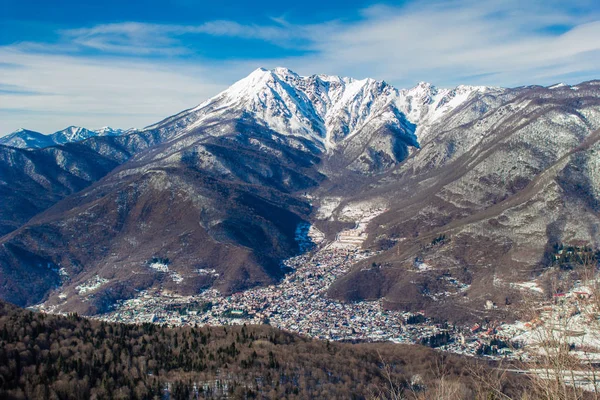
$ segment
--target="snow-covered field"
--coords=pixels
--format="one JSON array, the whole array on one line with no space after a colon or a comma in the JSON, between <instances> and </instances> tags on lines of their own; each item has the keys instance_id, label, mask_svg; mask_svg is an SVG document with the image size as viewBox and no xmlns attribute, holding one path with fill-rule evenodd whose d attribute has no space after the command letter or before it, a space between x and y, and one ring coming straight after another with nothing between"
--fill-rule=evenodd
<instances>
[{"instance_id":1,"label":"snow-covered field","mask_svg":"<svg viewBox=\"0 0 600 400\"><path fill-rule=\"evenodd\" d=\"M179 283L183 282L184 278L178 273L174 271L172 271L169 275L173 281L174 282L179 284Z\"/></svg>"},{"instance_id":2,"label":"snow-covered field","mask_svg":"<svg viewBox=\"0 0 600 400\"><path fill-rule=\"evenodd\" d=\"M324 220L332 218L333 213L338 206L340 205L341 201L341 197L324 197L320 202L320 206L317 211L316 216L317 220L318 219Z\"/></svg>"},{"instance_id":3,"label":"snow-covered field","mask_svg":"<svg viewBox=\"0 0 600 400\"><path fill-rule=\"evenodd\" d=\"M102 286L104 284L108 282L108 280L97 275L96 274L93 278L78 286L76 286L76 289L79 295L83 295L96 290Z\"/></svg>"},{"instance_id":4,"label":"snow-covered field","mask_svg":"<svg viewBox=\"0 0 600 400\"><path fill-rule=\"evenodd\" d=\"M172 281L178 284L182 282L183 282L184 279L182 275L176 271L170 270L167 262L164 262L157 261L150 263L148 266L153 269L160 272L169 273L169 277L173 280Z\"/></svg>"},{"instance_id":5,"label":"snow-covered field","mask_svg":"<svg viewBox=\"0 0 600 400\"><path fill-rule=\"evenodd\" d=\"M540 308L539 316L530 321L518 321L513 324L502 325L503 334L512 336L512 341L520 344L531 356L546 355L552 351L553 346L548 343L569 345L574 351L569 353L576 356L581 355L584 360L591 354L600 353L600 317L594 297L595 292L587 285L578 282L569 292L555 294L552 303ZM525 282L514 286L537 292L543 292L534 282Z\"/></svg>"},{"instance_id":6,"label":"snow-covered field","mask_svg":"<svg viewBox=\"0 0 600 400\"><path fill-rule=\"evenodd\" d=\"M385 209L377 208L365 210L359 208L357 209L349 209L347 207L343 209L348 211L346 214L347 217L351 216L356 217L354 228L341 231L337 236L335 241L329 245L333 248L348 248L346 249L360 248L365 240L367 240L367 227L372 219L385 211Z\"/></svg>"},{"instance_id":7,"label":"snow-covered field","mask_svg":"<svg viewBox=\"0 0 600 400\"><path fill-rule=\"evenodd\" d=\"M418 271L421 272L432 270L434 269L432 266L424 262L415 262L415 266Z\"/></svg>"},{"instance_id":8,"label":"snow-covered field","mask_svg":"<svg viewBox=\"0 0 600 400\"><path fill-rule=\"evenodd\" d=\"M208 275L218 277L219 275L219 273L214 269L207 269L199 268L201 269L197 269L194 271L200 275Z\"/></svg>"}]
</instances>

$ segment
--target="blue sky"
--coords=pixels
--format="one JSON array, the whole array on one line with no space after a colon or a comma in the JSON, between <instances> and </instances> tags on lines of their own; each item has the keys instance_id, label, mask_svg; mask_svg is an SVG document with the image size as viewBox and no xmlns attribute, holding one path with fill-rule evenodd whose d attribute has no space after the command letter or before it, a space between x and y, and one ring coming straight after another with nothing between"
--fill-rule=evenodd
<instances>
[{"instance_id":1,"label":"blue sky","mask_svg":"<svg viewBox=\"0 0 600 400\"><path fill-rule=\"evenodd\" d=\"M533 84L547 85L562 81L573 84L600 77L600 2L587 0L561 1L498 0L486 1L471 0L383 2L355 1L249 1L207 2L189 0L163 1L84 1L56 0L52 1L0 0L0 136L22 127L49 133L71 124L94 128L108 125L116 127L143 127L209 98L258 67L286 66L303 75L322 73L383 79L399 87L410 87L423 80L444 87L466 84L506 86Z\"/></svg>"}]
</instances>

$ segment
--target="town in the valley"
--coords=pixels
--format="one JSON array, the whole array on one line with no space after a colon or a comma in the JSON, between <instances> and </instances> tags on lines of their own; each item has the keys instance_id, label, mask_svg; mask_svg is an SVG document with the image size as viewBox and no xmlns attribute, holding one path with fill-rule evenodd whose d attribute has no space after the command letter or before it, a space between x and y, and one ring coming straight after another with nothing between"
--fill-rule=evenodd
<instances>
[{"instance_id":1,"label":"town in the valley","mask_svg":"<svg viewBox=\"0 0 600 400\"><path fill-rule=\"evenodd\" d=\"M349 271L350 267L359 261L374 256L374 252L360 248L366 237L367 223L382 210L378 210L360 217L354 228L340 232L332 242L326 242L322 233L308 223L298 226L297 237L303 254L284 261L284 266L291 271L281 282L265 287L255 288L225 296L212 288L194 296L182 296L165 290L155 289L143 291L135 298L119 302L111 312L95 317L106 321L132 323L155 323L173 326L191 325L266 324L312 338L340 341L389 341L397 343L418 343L460 354L477 355L495 358L527 359L538 354L550 326L552 332L558 334L586 360L600 358L600 331L587 329L591 315L595 315L590 299L593 295L593 289L580 283L570 292L555 296L551 305L546 305L538 318L525 322L508 323L495 321L478 323L468 326L453 326L432 322L425 314L386 310L381 301L341 302L327 297L327 290L336 279ZM176 282L183 278L169 269L168 264L155 260L148 267L167 273ZM92 292L105 282L97 277L79 289L81 295ZM542 291L534 282L522 283L522 290ZM202 270L198 273L218 274L213 270ZM425 264L418 264L416 268L428 268ZM46 309L42 304L38 309Z\"/></svg>"}]
</instances>

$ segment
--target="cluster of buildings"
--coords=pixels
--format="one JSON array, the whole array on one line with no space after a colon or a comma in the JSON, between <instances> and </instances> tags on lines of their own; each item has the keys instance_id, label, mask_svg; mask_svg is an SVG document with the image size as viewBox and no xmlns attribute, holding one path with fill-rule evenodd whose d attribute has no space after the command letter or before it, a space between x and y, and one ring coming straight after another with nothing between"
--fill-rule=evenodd
<instances>
[{"instance_id":1,"label":"cluster of buildings","mask_svg":"<svg viewBox=\"0 0 600 400\"><path fill-rule=\"evenodd\" d=\"M264 287L255 288L225 296L212 289L194 296L183 296L158 290L141 292L138 297L123 302L112 312L101 317L107 321L138 323L148 322L169 324L175 326L184 325L269 324L275 327L310 337L329 340L362 341L391 341L405 343L419 343L422 339L448 332L451 337L450 342L461 348L459 333L431 323L424 318L420 323L407 324L407 319L414 314L383 309L381 301L342 302L328 297L327 291L336 278L348 272L349 268L358 261L371 257L374 253L360 249L352 231L352 241L345 237L315 251L286 260L283 264L294 271L277 284Z\"/></svg>"},{"instance_id":2,"label":"cluster of buildings","mask_svg":"<svg viewBox=\"0 0 600 400\"><path fill-rule=\"evenodd\" d=\"M507 324L503 327L505 331L510 332L513 342L517 343L531 352L545 351L545 347L552 346L567 345L572 351L572 355L580 355L584 358L594 358L600 360L600 315L599 304L596 299L597 288L598 282L594 279L585 283L576 281L573 288L567 292L554 294L552 300L545 303L540 304L535 317L529 321L518 321L513 324Z\"/></svg>"},{"instance_id":3,"label":"cluster of buildings","mask_svg":"<svg viewBox=\"0 0 600 400\"><path fill-rule=\"evenodd\" d=\"M391 341L399 343L421 343L456 353L497 357L527 357L525 345L530 346L537 329L544 325L541 320L512 324L490 322L457 328L433 323L423 316L399 311L386 310L380 301L342 302L328 297L328 289L337 278L347 273L352 265L362 260L374 256L373 252L360 249L360 245L366 237L364 224L357 223L355 227L339 234L335 241L285 261L283 265L293 271L277 284L251 289L225 297L213 288L193 296L183 296L157 289L141 292L138 297L120 303L113 312L100 316L106 321L140 323L146 322L159 323L175 326L187 325L269 324L275 327L306 336L320 339L352 341ZM549 314L555 315L556 304L569 305L568 309L573 310L590 298L589 290L580 288L571 293L555 296L554 305L547 305L548 312L541 317L550 320ZM298 239L324 239L310 225L299 227L297 234ZM579 333L585 322L582 315L573 319L576 323L568 327L569 334ZM585 338L581 344L600 344L600 334ZM568 311L571 317L576 316L578 312ZM523 348L514 347L515 342L522 344ZM206 272L218 275L214 269ZM306 250L311 248L307 243Z\"/></svg>"}]
</instances>

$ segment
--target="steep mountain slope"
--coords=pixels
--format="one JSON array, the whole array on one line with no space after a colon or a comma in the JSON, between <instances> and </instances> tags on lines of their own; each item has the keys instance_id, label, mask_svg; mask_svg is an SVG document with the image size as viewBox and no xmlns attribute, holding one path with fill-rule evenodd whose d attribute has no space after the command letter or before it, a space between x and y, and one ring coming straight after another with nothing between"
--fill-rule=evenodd
<instances>
[{"instance_id":1,"label":"steep mountain slope","mask_svg":"<svg viewBox=\"0 0 600 400\"><path fill-rule=\"evenodd\" d=\"M286 136L300 136L310 140L316 150L326 154L328 161L320 168L327 174L345 173L345 167L360 173L380 172L403 160L408 154L410 149L419 147L415 131L417 124L431 123L451 109L461 104L472 94L493 90L502 90L479 87L462 87L452 90L439 90L430 85L422 84L412 89L399 91L386 83L369 79L359 80L322 75L303 77L285 68L266 70L261 67L220 94L196 107L169 118L149 128L167 130L177 137L196 128L224 118L240 118L254 122Z\"/></svg>"},{"instance_id":2,"label":"steep mountain slope","mask_svg":"<svg viewBox=\"0 0 600 400\"><path fill-rule=\"evenodd\" d=\"M96 136L118 136L135 132L133 129L127 130L115 129L108 127L104 127L97 130L90 130L75 126L71 126L50 135L45 135L40 133L24 129L20 129L10 134L0 138L0 145L8 146L18 148L43 148L63 144L81 141Z\"/></svg>"},{"instance_id":3,"label":"steep mountain slope","mask_svg":"<svg viewBox=\"0 0 600 400\"><path fill-rule=\"evenodd\" d=\"M595 157L600 116L600 92L597 81L574 86L502 88L460 86L453 89L439 89L424 82L411 89L398 90L383 82L317 75L302 77L282 67L272 70L259 69L210 100L139 131L110 137L97 135L76 143L36 150L22 150L0 146L2 187L9 201L1 208L5 236L0 237L0 296L23 306L46 300L58 310L94 313L105 311L117 301L148 287L189 294L211 287L225 293L274 282L282 276L279 261L298 252L297 226L309 220L332 235L345 223L352 223L363 210L378 208L386 211L370 222L366 246L383 251L374 259L366 260L332 286L330 295L347 300L384 298L387 307L417 309L428 308L444 317L483 307L488 299L498 304L500 312L511 312L505 305L519 298L510 283L526 280L548 265L554 243L598 243L598 198L600 187Z\"/></svg>"},{"instance_id":4,"label":"steep mountain slope","mask_svg":"<svg viewBox=\"0 0 600 400\"><path fill-rule=\"evenodd\" d=\"M42 151L32 152L22 149L0 146L0 194L3 203L0 209L0 236L17 228L32 217L68 195L80 190L104 175L118 164L115 160L92 151L87 148L49 148Z\"/></svg>"},{"instance_id":5,"label":"steep mountain slope","mask_svg":"<svg viewBox=\"0 0 600 400\"><path fill-rule=\"evenodd\" d=\"M17 228L34 216L69 195L79 191L102 177L118 165L127 160L135 153L159 142L161 138L153 132L146 132L117 137L96 137L90 140L65 145L34 150L22 149L0 145L0 192L3 201L0 210L0 236Z\"/></svg>"},{"instance_id":6,"label":"steep mountain slope","mask_svg":"<svg viewBox=\"0 0 600 400\"><path fill-rule=\"evenodd\" d=\"M155 285L185 293L192 293L212 285L226 292L273 281L283 275L278 261L297 252L296 227L310 212L309 204L291 194L316 185L323 178L312 166L319 160L303 138L285 137L259 126L238 121L222 121L209 128L199 128L173 141L166 141L139 153L123 165L89 188L60 202L19 229L1 239L0 266L4 280L1 296L21 305L35 303L58 284L63 284L52 299L62 304L61 294L72 292L65 307L91 313L104 310L118 299L133 296L136 290ZM96 276L108 281L90 302L77 287ZM204 275L204 270L216 270L214 274ZM36 281L35 290L26 283ZM81 144L96 143L94 138Z\"/></svg>"},{"instance_id":7,"label":"steep mountain slope","mask_svg":"<svg viewBox=\"0 0 600 400\"><path fill-rule=\"evenodd\" d=\"M331 295L349 299L384 297L390 307L419 309L430 306L431 312L446 316L460 304L469 309L481 309L489 299L502 309L522 295L511 283L533 279L550 266L555 245L561 243L598 247L600 175L595 155L600 149L600 82L594 81L572 87L548 88L530 87L510 91L495 99L473 98L429 128L418 152L355 198L356 203L375 200L386 205L387 211L374 220L370 227L370 246L388 249L375 260L375 268L365 268L361 265L331 288ZM483 101L493 107L477 117ZM351 204L347 202L334 213Z\"/></svg>"},{"instance_id":8,"label":"steep mountain slope","mask_svg":"<svg viewBox=\"0 0 600 400\"><path fill-rule=\"evenodd\" d=\"M21 128L14 132L0 138L0 145L9 146L19 148L37 148L52 146L54 143L50 136L37 132Z\"/></svg>"}]
</instances>

